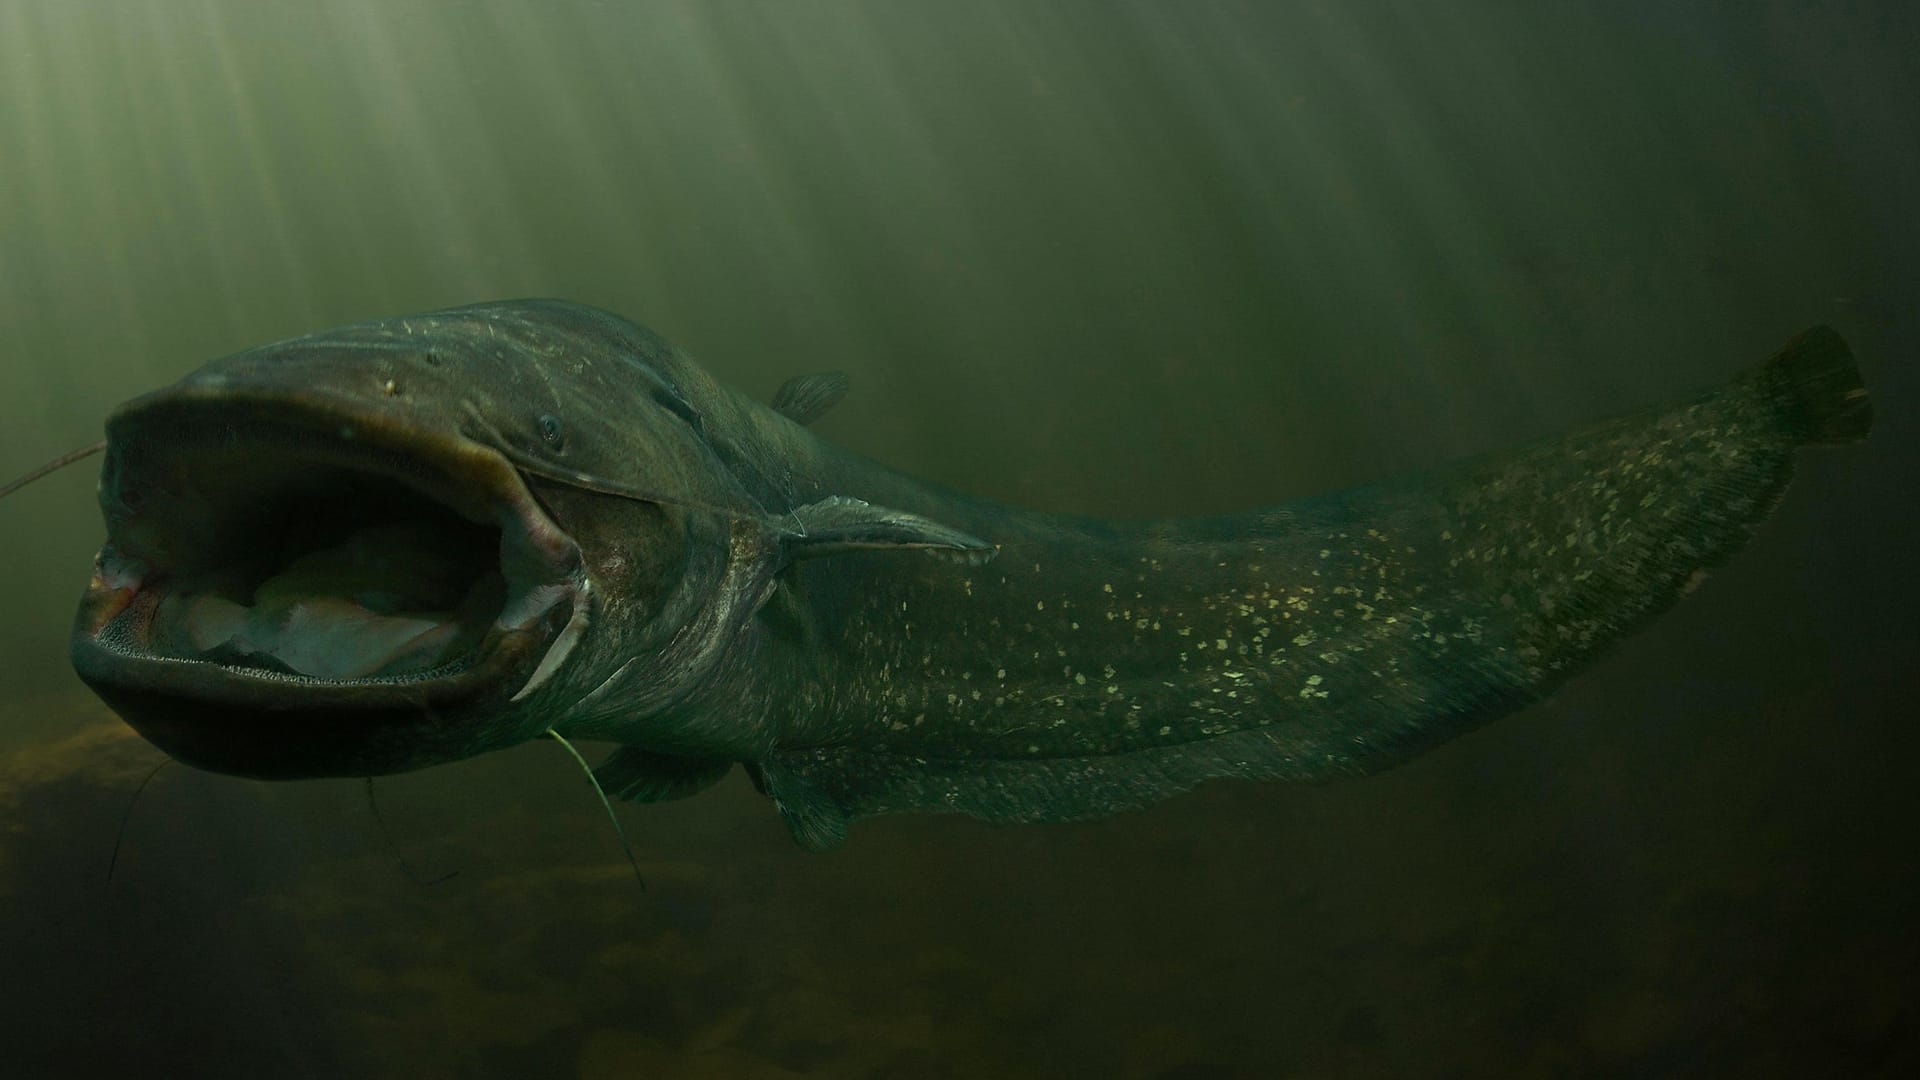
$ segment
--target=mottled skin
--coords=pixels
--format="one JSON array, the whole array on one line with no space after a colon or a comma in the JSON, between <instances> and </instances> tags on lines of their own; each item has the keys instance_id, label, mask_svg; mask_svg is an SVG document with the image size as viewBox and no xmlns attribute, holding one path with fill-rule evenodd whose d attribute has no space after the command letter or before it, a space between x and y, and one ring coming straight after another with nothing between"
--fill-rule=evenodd
<instances>
[{"instance_id":1,"label":"mottled skin","mask_svg":"<svg viewBox=\"0 0 1920 1080\"><path fill-rule=\"evenodd\" d=\"M820 440L780 413L729 390L653 336L606 312L553 301L522 301L388 320L301 339L314 364L261 366L255 350L254 378L376 424L409 409L407 446L458 440L504 456L579 554L592 605L586 632L549 680L516 701L517 677L454 706L357 729L378 748L301 760L303 728L282 724L272 769L195 744L196 763L254 775L357 774L417 767L554 731L623 745L597 773L612 793L639 801L688 795L743 762L804 845L822 850L842 841L848 820L892 811L952 810L995 821L1064 820L1138 807L1216 776L1306 779L1381 769L1545 693L1586 659L1671 603L1750 536L1784 490L1796 445L1863 436L1868 405L1844 345L1829 331L1812 331L1740 380L1693 401L1401 480L1239 514L1129 523L1017 510L908 477ZM818 510L838 497L864 500L873 529ZM310 718L316 728L344 722L337 707ZM137 727L143 705L115 700ZM425 370L453 375L423 387Z\"/></svg>"}]
</instances>

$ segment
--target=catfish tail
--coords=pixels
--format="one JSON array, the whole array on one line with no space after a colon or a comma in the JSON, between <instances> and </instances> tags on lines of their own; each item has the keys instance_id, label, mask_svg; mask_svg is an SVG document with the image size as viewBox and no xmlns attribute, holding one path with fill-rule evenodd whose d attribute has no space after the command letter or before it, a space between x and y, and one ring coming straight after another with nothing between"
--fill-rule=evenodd
<instances>
[{"instance_id":1,"label":"catfish tail","mask_svg":"<svg viewBox=\"0 0 1920 1080\"><path fill-rule=\"evenodd\" d=\"M1751 377L1759 393L1775 403L1780 430L1805 444L1841 444L1863 439L1871 429L1872 413L1869 397L1853 357L1845 341L1831 327L1817 326L1799 334L1759 367Z\"/></svg>"},{"instance_id":2,"label":"catfish tail","mask_svg":"<svg viewBox=\"0 0 1920 1080\"><path fill-rule=\"evenodd\" d=\"M1677 406L1644 412L1414 476L1232 516L1096 526L1063 522L1031 529L1034 540L987 570L942 577L934 570L874 563L861 577L841 639L851 643L840 730L871 733L774 752L765 764L768 788L803 844L832 847L850 819L903 810L959 812L998 822L1076 819L1144 806L1213 777L1312 780L1381 770L1539 698L1685 594L1750 539L1785 490L1799 445L1857 440L1870 428L1870 405L1847 346L1831 329L1813 328L1724 388Z\"/></svg>"}]
</instances>

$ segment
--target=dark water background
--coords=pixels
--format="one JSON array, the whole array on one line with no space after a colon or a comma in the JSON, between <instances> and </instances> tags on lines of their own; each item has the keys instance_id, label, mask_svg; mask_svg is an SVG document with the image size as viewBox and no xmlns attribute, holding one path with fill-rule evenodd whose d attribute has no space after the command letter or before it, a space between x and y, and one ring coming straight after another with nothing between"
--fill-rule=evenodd
<instances>
[{"instance_id":1,"label":"dark water background","mask_svg":"<svg viewBox=\"0 0 1920 1080\"><path fill-rule=\"evenodd\" d=\"M115 882L101 880L125 797L157 756L91 703L65 666L64 632L100 531L83 466L0 504L0 1044L4 1075L906 1076L1912 1075L1919 1071L1915 741L1920 240L1920 7L1888 3L607 3L0 0L0 473L92 439L110 405L241 346L362 318L511 295L558 295L622 310L759 394L797 371L844 368L856 389L819 432L923 475L1017 502L1113 515L1206 512L1306 495L1669 399L1724 379L1811 322L1833 322L1856 345L1880 418L1868 444L1811 456L1774 522L1687 603L1551 699L1384 776L1317 788L1216 784L1147 812L1084 825L999 829L932 817L862 823L840 854L807 856L739 777L694 801L624 812L654 887L636 890L592 795L557 748L541 745L379 783L390 831L420 885L395 861L353 780L269 786L169 768L138 804Z\"/></svg>"}]
</instances>

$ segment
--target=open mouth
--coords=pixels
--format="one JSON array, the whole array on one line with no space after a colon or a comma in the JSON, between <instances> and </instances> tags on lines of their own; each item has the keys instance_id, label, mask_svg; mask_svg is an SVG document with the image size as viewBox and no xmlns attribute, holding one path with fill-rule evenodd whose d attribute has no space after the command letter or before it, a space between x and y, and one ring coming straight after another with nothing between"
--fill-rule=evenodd
<instances>
[{"instance_id":1,"label":"open mouth","mask_svg":"<svg viewBox=\"0 0 1920 1080\"><path fill-rule=\"evenodd\" d=\"M275 419L269 410L191 399L151 404L115 418L100 494L109 529L77 630L76 658L91 677L195 697L278 702L321 691L350 689L363 701L383 690L418 701L456 684L463 694L515 677L510 690L529 691L562 662L584 623L585 589L578 549L534 501L514 469L498 453L462 440L296 412Z\"/></svg>"}]
</instances>

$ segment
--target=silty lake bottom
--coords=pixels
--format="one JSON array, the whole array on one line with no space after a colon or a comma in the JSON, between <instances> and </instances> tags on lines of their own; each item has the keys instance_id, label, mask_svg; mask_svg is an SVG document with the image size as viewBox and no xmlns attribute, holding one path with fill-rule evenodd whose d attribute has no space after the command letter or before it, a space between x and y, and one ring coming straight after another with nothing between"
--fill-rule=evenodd
<instances>
[{"instance_id":1,"label":"silty lake bottom","mask_svg":"<svg viewBox=\"0 0 1920 1080\"><path fill-rule=\"evenodd\" d=\"M1215 783L1147 811L1084 824L999 829L936 816L874 819L831 856L803 853L739 772L697 799L619 811L649 886L641 891L586 780L554 744L375 781L376 820L360 780L260 784L167 766L134 804L111 883L105 873L130 796L160 757L77 686L63 641L101 526L84 465L0 503L7 615L0 626L0 1073L33 1078L148 1072L203 1076L1903 1076L1919 1072L1915 867L1916 514L1920 250L1909 194L1920 187L1916 12L1895 4L1449 6L1032 4L331 4L284 10L232 0L178 7L0 2L0 474L92 439L111 405L233 349L359 319L508 296L558 295L611 308L658 330L727 382L764 395L799 371L846 369L854 390L816 431L913 473L1024 505L1113 516L1217 512L1334 490L1715 387L1810 323L1831 322L1853 343L1877 410L1867 443L1807 454L1777 514L1692 596L1546 700L1376 778L1310 786Z\"/></svg>"},{"instance_id":2,"label":"silty lake bottom","mask_svg":"<svg viewBox=\"0 0 1920 1080\"><path fill-rule=\"evenodd\" d=\"M453 778L381 781L378 800L399 854L385 845L357 783L247 784L166 769L141 799L111 884L102 881L118 815L155 753L84 700L34 702L69 715L73 737L8 757L0 782L8 822L60 822L7 833L5 955L35 990L10 1013L34 1075L85 1075L142 1057L234 1076L265 1060L294 1073L525 1075L1044 1075L1254 1076L1265 1060L1308 1074L1445 1067L1467 1073L1828 1069L1862 1076L1900 1058L1914 946L1897 931L1910 903L1894 870L1859 857L1874 841L1833 842L1850 820L1907 796L1868 789L1840 808L1817 795L1874 749L1801 720L1860 712L1908 678L1891 663L1872 680L1726 709L1723 688L1677 678L1657 697L1572 687L1555 704L1376 780L1301 791L1218 785L1125 823L999 831L936 818L873 823L840 855L798 854L745 782L627 819L642 849L643 894L570 763L538 746L450 768Z\"/></svg>"}]
</instances>

